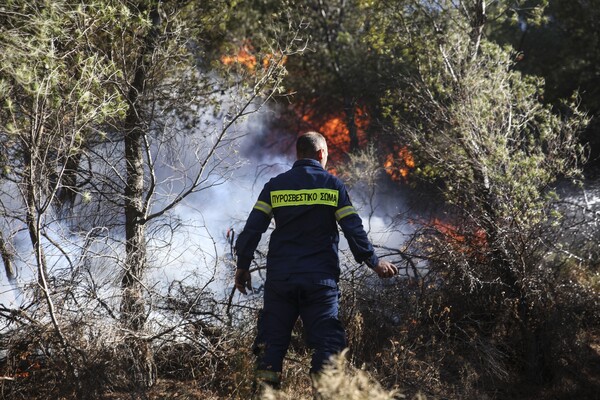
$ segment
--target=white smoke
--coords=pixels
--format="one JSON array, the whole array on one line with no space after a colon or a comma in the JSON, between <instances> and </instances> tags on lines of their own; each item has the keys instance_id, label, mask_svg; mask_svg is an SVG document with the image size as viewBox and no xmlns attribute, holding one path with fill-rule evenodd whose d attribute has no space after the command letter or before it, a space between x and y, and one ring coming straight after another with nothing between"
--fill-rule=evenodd
<instances>
[{"instance_id":1,"label":"white smoke","mask_svg":"<svg viewBox=\"0 0 600 400\"><path fill-rule=\"evenodd\" d=\"M154 279L171 282L177 279L200 285L207 281L213 280L210 289L225 296L231 290L233 274L235 267L232 251L233 242L243 226L264 184L273 176L290 168L294 161L292 154L269 154L257 144L268 128L264 122L271 111L263 110L252 114L247 118L233 126L215 155L208 168L214 176L209 177L200 191L189 196L173 211L172 216L181 222L181 226L174 238L174 244L169 251L156 254ZM186 165L195 160L195 155L181 154L178 161ZM192 135L185 140L191 144L196 140L203 141L207 139ZM181 146L188 149L189 154L197 145ZM263 243L269 238L266 234L263 239Z\"/></svg>"},{"instance_id":2,"label":"white smoke","mask_svg":"<svg viewBox=\"0 0 600 400\"><path fill-rule=\"evenodd\" d=\"M296 132L281 133L281 137L275 139L267 133L272 129L270 118L273 114L273 110L263 109L234 126L225 145L216 154L212 171L216 178L206 182L205 189L188 197L173 213L185 226L177 234L171 253L166 256L164 252L156 263L156 278L166 281L197 279L200 286L202 281L214 280L210 288L224 296L232 290L235 265L232 255L231 229L239 234L264 184L272 177L289 169L295 160L294 147ZM398 217L406 211L403 196L396 184L381 184L367 191L362 184L353 185L350 192L354 204L363 219L364 226L373 242L379 247L399 248L405 239L407 225L398 222ZM179 159L184 165L195 158L181 152ZM347 254L347 242L341 234L340 249ZM269 231L262 238L262 246L268 241ZM194 149L195 145L186 145L181 148ZM283 142L274 146L272 140ZM382 255L386 255L387 251L377 251ZM366 192L375 190L374 196Z\"/></svg>"},{"instance_id":3,"label":"white smoke","mask_svg":"<svg viewBox=\"0 0 600 400\"><path fill-rule=\"evenodd\" d=\"M215 152L208 162L197 192L191 194L169 211L148 226L150 272L147 285L151 290L163 294L173 281L210 288L220 296L225 296L231 291L235 266L231 251L232 232L240 233L261 189L270 178L290 168L295 160L293 152L296 132L281 135L284 146L273 146L267 134L273 111L265 108L252 114L233 125L219 143ZM123 246L118 237L123 234L105 227L101 219L80 222L78 233L69 233L69 227L56 220L45 226L50 238L60 244L63 254L51 245L46 243L51 272L67 270L74 264L78 269L87 268L94 285L101 287L105 296L110 297L118 290L120 271L115 269L123 255ZM167 145L157 141L151 144L152 156L155 163L156 194L152 212L159 211L191 185L211 147L224 127L211 113L205 113L199 129L172 137ZM363 218L365 228L374 242L380 246L398 247L403 240L404 233L390 227L397 225L395 219L404 207L395 188L377 189L375 196L365 196L359 184L350 191L354 204ZM31 243L22 229L15 239L17 254L30 254L18 260L19 280L17 285L2 282L0 289L0 304L13 308L19 304L19 288L35 280L36 272L31 267ZM113 154L120 154L120 144L107 144L102 151L107 159ZM106 175L112 166L103 166L99 162L92 167ZM344 251L348 247L342 234L340 247ZM103 232L98 236L87 234L94 230ZM268 240L268 233L263 236L263 246ZM85 243L92 235L94 244ZM179 122L174 119L173 126L178 127ZM71 260L65 259L70 252Z\"/></svg>"}]
</instances>

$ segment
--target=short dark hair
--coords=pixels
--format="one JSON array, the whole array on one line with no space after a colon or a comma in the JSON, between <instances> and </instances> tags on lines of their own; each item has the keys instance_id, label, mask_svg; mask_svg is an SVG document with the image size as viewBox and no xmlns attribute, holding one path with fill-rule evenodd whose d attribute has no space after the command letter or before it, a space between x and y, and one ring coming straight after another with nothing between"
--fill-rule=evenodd
<instances>
[{"instance_id":1,"label":"short dark hair","mask_svg":"<svg viewBox=\"0 0 600 400\"><path fill-rule=\"evenodd\" d=\"M297 159L307 158L316 159L317 153L319 150L327 148L327 144L324 136L319 133L314 131L310 131L303 134L298 137L296 144Z\"/></svg>"}]
</instances>

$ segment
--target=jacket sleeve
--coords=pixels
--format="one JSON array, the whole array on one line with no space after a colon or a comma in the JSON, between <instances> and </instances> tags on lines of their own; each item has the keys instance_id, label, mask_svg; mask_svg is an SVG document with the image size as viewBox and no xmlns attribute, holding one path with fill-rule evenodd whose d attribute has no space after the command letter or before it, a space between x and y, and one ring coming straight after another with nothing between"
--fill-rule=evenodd
<instances>
[{"instance_id":1,"label":"jacket sleeve","mask_svg":"<svg viewBox=\"0 0 600 400\"><path fill-rule=\"evenodd\" d=\"M379 260L370 241L362 225L362 220L356 211L351 202L345 186L342 185L339 191L340 194L338 203L338 207L335 214L337 221L341 228L348 243L355 260L359 263L365 262L371 269L378 264Z\"/></svg>"},{"instance_id":2,"label":"jacket sleeve","mask_svg":"<svg viewBox=\"0 0 600 400\"><path fill-rule=\"evenodd\" d=\"M254 257L254 253L260 241L262 235L267 229L273 215L270 200L270 192L267 184L263 189L258 199L249 215L244 228L238 237L235 246L237 257L237 268L240 269L248 270Z\"/></svg>"}]
</instances>

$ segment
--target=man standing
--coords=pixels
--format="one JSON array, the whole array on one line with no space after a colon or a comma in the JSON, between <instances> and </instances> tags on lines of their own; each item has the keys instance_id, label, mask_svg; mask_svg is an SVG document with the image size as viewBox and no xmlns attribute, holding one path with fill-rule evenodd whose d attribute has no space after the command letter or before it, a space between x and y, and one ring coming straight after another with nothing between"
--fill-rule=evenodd
<instances>
[{"instance_id":1,"label":"man standing","mask_svg":"<svg viewBox=\"0 0 600 400\"><path fill-rule=\"evenodd\" d=\"M258 321L258 330L253 350L257 358L256 380L275 387L279 386L283 360L289 346L292 330L298 317L302 319L308 344L314 351L311 367L311 374L317 374L332 355L339 353L346 345L345 332L338 318L339 290L337 284L340 273L338 253L339 232L336 223L341 227L355 260L370 267L382 278L393 277L399 270L391 263L378 259L363 227L361 219L352 205L344 184L324 169L327 162L328 152L325 138L317 132L309 132L299 137L296 144L297 160L290 170L271 179L264 187L236 243L237 263L234 286L245 295L247 288L251 288L250 263L262 235L268 228L271 218L275 218L275 228L271 236L267 258L267 269L264 296L264 307Z\"/></svg>"}]
</instances>

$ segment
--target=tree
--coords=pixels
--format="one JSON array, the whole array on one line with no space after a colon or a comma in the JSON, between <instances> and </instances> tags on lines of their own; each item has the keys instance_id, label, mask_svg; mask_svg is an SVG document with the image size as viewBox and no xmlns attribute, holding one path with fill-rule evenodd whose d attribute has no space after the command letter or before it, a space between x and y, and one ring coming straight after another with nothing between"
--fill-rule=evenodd
<instances>
[{"instance_id":1,"label":"tree","mask_svg":"<svg viewBox=\"0 0 600 400\"><path fill-rule=\"evenodd\" d=\"M287 11L288 1L251 1L243 13L243 21L237 24L245 27L241 34L251 43L263 33L260 23L266 20L275 25L288 24L281 11L289 12L302 22L306 34L310 39L308 51L299 56L289 57L286 62L288 73L283 82L288 102L278 104L279 118L271 129L280 134L310 130L319 130L328 135L334 164L346 160L345 153L363 148L378 131L379 108L377 100L384 89L387 75L386 64L380 62L382 57L371 49L365 41L365 35L372 22L369 13L363 12L363 1L311 1L295 7L293 11ZM260 18L253 18L254 13L259 13Z\"/></svg>"},{"instance_id":2,"label":"tree","mask_svg":"<svg viewBox=\"0 0 600 400\"><path fill-rule=\"evenodd\" d=\"M0 11L2 60L0 84L5 101L0 116L0 133L9 147L1 156L7 175L2 188L19 190L23 197L18 208L8 207L6 219L22 219L27 225L38 273L38 284L53 326L71 368L73 382L78 382L76 370L91 368L84 361L89 354L82 350L85 337L68 314L60 311L70 307L80 311L74 318L90 309L98 319L119 320L125 345L122 349L127 370L126 380L136 390L152 386L155 378L151 339L147 332L149 287L145 283L149 267L147 230L162 223L185 198L220 181L213 174L221 163L219 149L225 147L230 129L238 121L259 108L276 90L284 73L283 64L286 56L302 50L303 42L296 34L272 38L264 47L270 61L252 73L233 75L236 79L218 79L206 69L211 65L204 40L219 36L228 10L219 2L210 3L145 1L127 2L108 0L76 5L61 1L48 4L12 2ZM203 129L192 165L181 161L182 169L174 169L164 182L157 179L158 168L170 160L163 154L181 141L194 129ZM109 287L101 284L101 270L94 270L94 266L112 269L120 278L121 295L118 307L105 297ZM69 267L50 268L45 255L48 250L61 260ZM184 182L172 191L167 190L172 182ZM214 111L215 116L207 126L205 116ZM80 328L96 332L97 326ZM54 305L58 298L62 305L58 310ZM227 104L224 94L235 100ZM36 313L43 309L36 303Z\"/></svg>"},{"instance_id":3,"label":"tree","mask_svg":"<svg viewBox=\"0 0 600 400\"><path fill-rule=\"evenodd\" d=\"M552 290L559 266L548 263L548 257L555 252L551 244L556 236L550 222L556 218L552 211L554 193L551 186L560 178L577 177L585 157L584 149L578 142L578 135L588 122L578 107L576 96L563 102L560 108L554 109L542 102L543 80L533 76L524 76L515 70L515 52L509 47L501 47L490 41L483 34L488 23L503 16L500 11L516 2L494 2L495 8L489 8L486 1L444 2L427 3L410 1L399 4L381 17L383 22L374 28L372 40L389 44L384 49L395 54L400 72L410 70L408 74L396 74L397 84L385 99L398 141L409 146L417 161L419 176L432 183L444 200L444 214L424 223L421 237L414 248L427 257L435 284L443 284L445 296L439 307L452 307L453 322L471 338L492 337L505 328L508 333L502 340L514 341L523 346L517 352L530 379L540 379L545 367L541 342L550 316L548 305L553 303ZM487 331L486 325L495 327L496 331Z\"/></svg>"},{"instance_id":4,"label":"tree","mask_svg":"<svg viewBox=\"0 0 600 400\"><path fill-rule=\"evenodd\" d=\"M68 9L60 2L45 7L27 4L11 4L11 8L0 11L3 28L0 32L0 46L2 50L2 65L0 69L0 84L3 101L0 117L2 122L0 132L5 147L3 188L6 198L21 198L16 207L7 207L3 216L8 227L14 221L21 221L26 226L33 254L31 261L37 274L36 298L43 299L50 319L72 373L76 373L71 360L74 349L67 338L52 296L54 289L49 281L50 275L45 243L51 240L48 229L54 217L51 207L68 172L69 163L87 137L95 135L91 121L98 125L110 118L118 117L126 109L115 89L99 89L102 82L113 78L116 73L113 62L93 54L78 53L86 44L77 34L81 21L75 10ZM4 261L7 268L8 254L3 251Z\"/></svg>"},{"instance_id":5,"label":"tree","mask_svg":"<svg viewBox=\"0 0 600 400\"><path fill-rule=\"evenodd\" d=\"M581 98L581 108L586 110L592 116L597 116L600 109L600 97L598 77L596 70L600 55L599 46L600 38L596 24L598 17L598 4L594 2L553 0L548 2L542 13L538 13L537 18L532 18L523 11L515 12L513 20L517 23L506 24L494 32L492 38L502 43L508 42L520 53L518 62L515 67L527 74L534 74L545 78L544 102L555 105L560 103L560 99L569 97L572 92L579 91ZM582 142L589 143L592 153L590 159L595 165L598 161L599 147L596 133L598 129L597 118L593 117L585 133L581 138Z\"/></svg>"}]
</instances>

